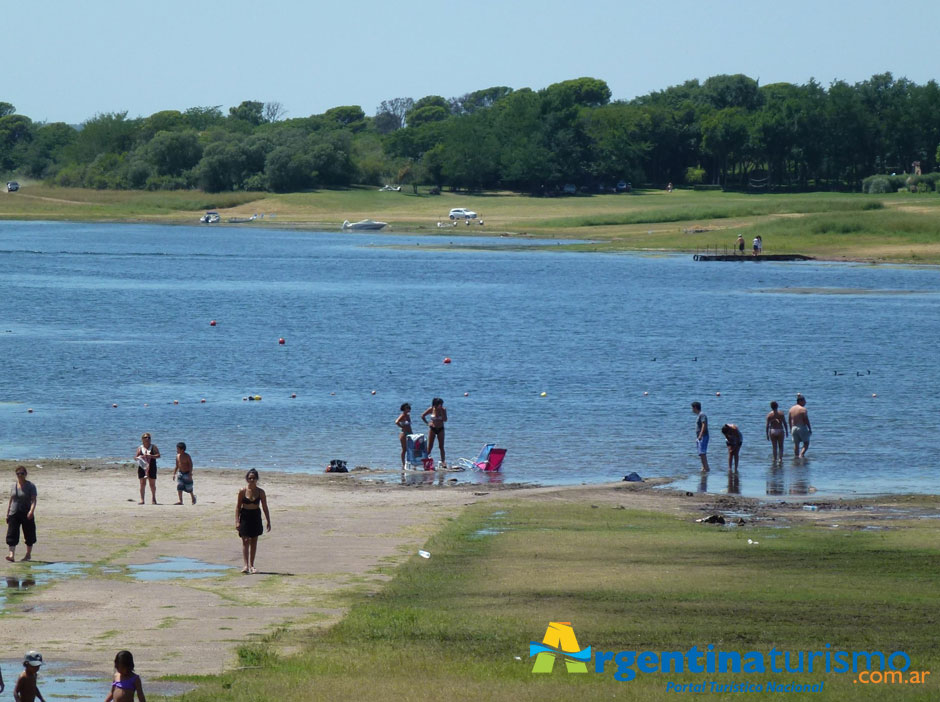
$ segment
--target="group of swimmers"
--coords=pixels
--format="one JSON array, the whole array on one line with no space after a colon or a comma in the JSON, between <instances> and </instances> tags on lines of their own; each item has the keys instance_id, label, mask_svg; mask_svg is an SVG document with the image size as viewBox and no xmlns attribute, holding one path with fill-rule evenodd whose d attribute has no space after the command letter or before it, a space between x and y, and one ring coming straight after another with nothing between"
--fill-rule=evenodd
<instances>
[{"instance_id":1,"label":"group of swimmers","mask_svg":"<svg viewBox=\"0 0 940 702\"><path fill-rule=\"evenodd\" d=\"M810 421L806 407L806 399L801 393L797 393L796 402L787 415L780 411L777 401L770 402L771 411L765 416L765 436L773 444L773 462L782 461L784 452L784 438L789 435L793 440L795 457L804 458L808 449L812 432ZM708 472L707 448L709 441L708 417L703 413L701 402L691 402L692 411L696 416L696 448L702 465L701 472ZM728 451L728 471L738 471L740 450L743 443L743 436L738 426L732 423L727 423L722 426L721 431L725 438Z\"/></svg>"},{"instance_id":2,"label":"group of swimmers","mask_svg":"<svg viewBox=\"0 0 940 702\"><path fill-rule=\"evenodd\" d=\"M445 424L447 420L447 412L442 398L436 397L432 399L431 406L421 414L421 419L428 427L428 454L430 455L437 439L440 455L440 465L442 469L446 468L444 441L445 435ZM405 403L400 406L400 414L395 422L400 431L399 436L401 447L401 462L403 470L405 466L407 439L413 432L410 413L412 409L410 403Z\"/></svg>"},{"instance_id":3,"label":"group of swimmers","mask_svg":"<svg viewBox=\"0 0 940 702\"><path fill-rule=\"evenodd\" d=\"M134 671L135 665L132 653L123 649L116 656L114 662L115 673L105 702L134 702L135 695L140 702L146 702L141 679ZM23 661L23 671L19 676L14 686L13 697L16 702L34 702L37 698L42 702L46 702L38 687L38 674L43 662L42 654L36 651L30 651L25 654ZM5 686L0 672L0 693L4 692Z\"/></svg>"}]
</instances>

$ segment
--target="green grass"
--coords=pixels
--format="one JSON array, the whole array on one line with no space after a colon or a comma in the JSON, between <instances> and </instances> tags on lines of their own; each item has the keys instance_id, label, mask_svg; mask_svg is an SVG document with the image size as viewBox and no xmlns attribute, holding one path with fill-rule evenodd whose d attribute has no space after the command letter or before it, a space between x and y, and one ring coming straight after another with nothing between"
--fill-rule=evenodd
<instances>
[{"instance_id":1,"label":"green grass","mask_svg":"<svg viewBox=\"0 0 940 702\"><path fill-rule=\"evenodd\" d=\"M371 218L389 222L395 232L428 233L452 238L467 235L508 233L523 240L526 236L590 240L592 244L574 245L569 248L600 251L655 250L690 252L717 247L731 249L739 232L749 240L759 233L765 240L765 253L797 253L831 259L847 258L880 261L940 262L940 194L894 193L879 195L831 193L761 195L683 190L670 193L655 191L545 199L509 193L450 193L430 197L425 188L417 195L405 188L400 192L382 192L371 186L293 194L111 191L100 191L25 184L18 194L0 193L0 218L161 222L194 224L206 209L218 209L224 218L265 213L264 226L285 226L316 230L337 230L343 221ZM437 222L448 222L447 213L453 207L470 207L483 217L487 225L438 229Z\"/></svg>"},{"instance_id":2,"label":"green grass","mask_svg":"<svg viewBox=\"0 0 940 702\"><path fill-rule=\"evenodd\" d=\"M816 528L713 527L658 514L566 504L475 505L427 543L432 559L412 558L380 594L360 600L340 623L326 632L282 632L239 650L240 663L252 669L199 680L199 689L184 696L187 701L215 700L344 699L543 701L547 699L672 699L665 682L826 682L821 700L931 700L937 697L937 679L922 685L853 685L853 674L642 674L630 682L616 682L611 668L604 674L570 675L559 662L551 675L532 675L527 642L541 639L549 621L571 621L580 645L598 651L683 651L712 644L724 651L820 651L828 644L839 650L906 651L916 670L938 669L936 586L940 541L935 525L900 522L897 529L878 531ZM505 532L482 538L474 534L484 526ZM286 657L277 653L288 646L303 653Z\"/></svg>"}]
</instances>

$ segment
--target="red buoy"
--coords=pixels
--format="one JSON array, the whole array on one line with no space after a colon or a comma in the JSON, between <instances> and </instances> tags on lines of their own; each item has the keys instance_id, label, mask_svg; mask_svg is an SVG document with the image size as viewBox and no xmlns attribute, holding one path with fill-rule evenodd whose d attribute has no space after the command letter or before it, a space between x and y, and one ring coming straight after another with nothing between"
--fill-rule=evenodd
<instances>
[{"instance_id":1,"label":"red buoy","mask_svg":"<svg viewBox=\"0 0 940 702\"><path fill-rule=\"evenodd\" d=\"M202 403L206 403L206 399L204 398L203 398L199 401Z\"/></svg>"},{"instance_id":2,"label":"red buoy","mask_svg":"<svg viewBox=\"0 0 940 702\"><path fill-rule=\"evenodd\" d=\"M291 396L290 396L292 399L297 397L296 393L291 393Z\"/></svg>"},{"instance_id":3,"label":"red buoy","mask_svg":"<svg viewBox=\"0 0 940 702\"><path fill-rule=\"evenodd\" d=\"M216 326L216 320L211 320L210 322L210 326Z\"/></svg>"},{"instance_id":4,"label":"red buoy","mask_svg":"<svg viewBox=\"0 0 940 702\"><path fill-rule=\"evenodd\" d=\"M452 362L450 357L446 357L443 359L443 363L445 364L449 364Z\"/></svg>"},{"instance_id":5,"label":"red buoy","mask_svg":"<svg viewBox=\"0 0 940 702\"><path fill-rule=\"evenodd\" d=\"M279 345L285 345L285 340L282 336L278 341Z\"/></svg>"}]
</instances>

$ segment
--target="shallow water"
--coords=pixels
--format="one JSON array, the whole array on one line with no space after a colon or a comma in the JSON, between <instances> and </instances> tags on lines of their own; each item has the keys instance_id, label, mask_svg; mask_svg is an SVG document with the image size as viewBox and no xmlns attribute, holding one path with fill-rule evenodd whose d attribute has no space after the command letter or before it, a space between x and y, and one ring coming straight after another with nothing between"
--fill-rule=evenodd
<instances>
[{"instance_id":1,"label":"shallow water","mask_svg":"<svg viewBox=\"0 0 940 702\"><path fill-rule=\"evenodd\" d=\"M700 489L690 400L701 400L712 426L710 492L728 491L721 424L734 421L745 435L738 488L745 495L940 492L940 473L934 469L940 438L930 396L937 378L935 340L940 337L940 279L936 268L818 263L702 263L685 256L602 255L531 250L501 250L507 240L140 225L0 222L0 353L5 360L0 415L2 457L132 456L142 430L150 431L163 453L161 485L178 440L187 442L198 470L217 465L320 472L335 457L356 465L395 468L400 450L394 421L402 401L412 403L414 426L434 395L446 400L448 460L475 456L487 440L508 448L505 480L550 483L610 481L634 470L644 477L687 475L683 488ZM772 398L788 409L797 390L806 394L814 432L807 462L772 467L762 421Z\"/></svg>"},{"instance_id":2,"label":"shallow water","mask_svg":"<svg viewBox=\"0 0 940 702\"><path fill-rule=\"evenodd\" d=\"M196 579L212 577L217 577L235 570L230 566L212 564L196 559L177 557L161 557L158 562L139 565L128 565L127 569L133 578L143 581L155 581L175 579Z\"/></svg>"}]
</instances>

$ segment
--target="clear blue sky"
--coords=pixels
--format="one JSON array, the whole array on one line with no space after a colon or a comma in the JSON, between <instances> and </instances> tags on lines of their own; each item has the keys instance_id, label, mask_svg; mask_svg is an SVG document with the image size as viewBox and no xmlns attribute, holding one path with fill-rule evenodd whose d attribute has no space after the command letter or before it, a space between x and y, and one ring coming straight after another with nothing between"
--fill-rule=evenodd
<instances>
[{"instance_id":1,"label":"clear blue sky","mask_svg":"<svg viewBox=\"0 0 940 702\"><path fill-rule=\"evenodd\" d=\"M512 0L414 0L313 2L309 0L163 0L154 3L135 0L6 0L0 18L3 36L0 98L35 120L79 123L99 112L127 111L132 118L161 110L216 105L226 109L247 99L282 102L288 117L308 116L338 105L358 104L371 116L382 99L436 94L449 97L496 85L537 88L582 75L606 80L615 99L627 99L696 78L701 80L718 73L743 73L767 83L817 80L825 86L838 78L853 83L888 70L922 85L940 72L936 43L940 6L936 3L887 3L883 0L758 2L752 1Z\"/></svg>"}]
</instances>

